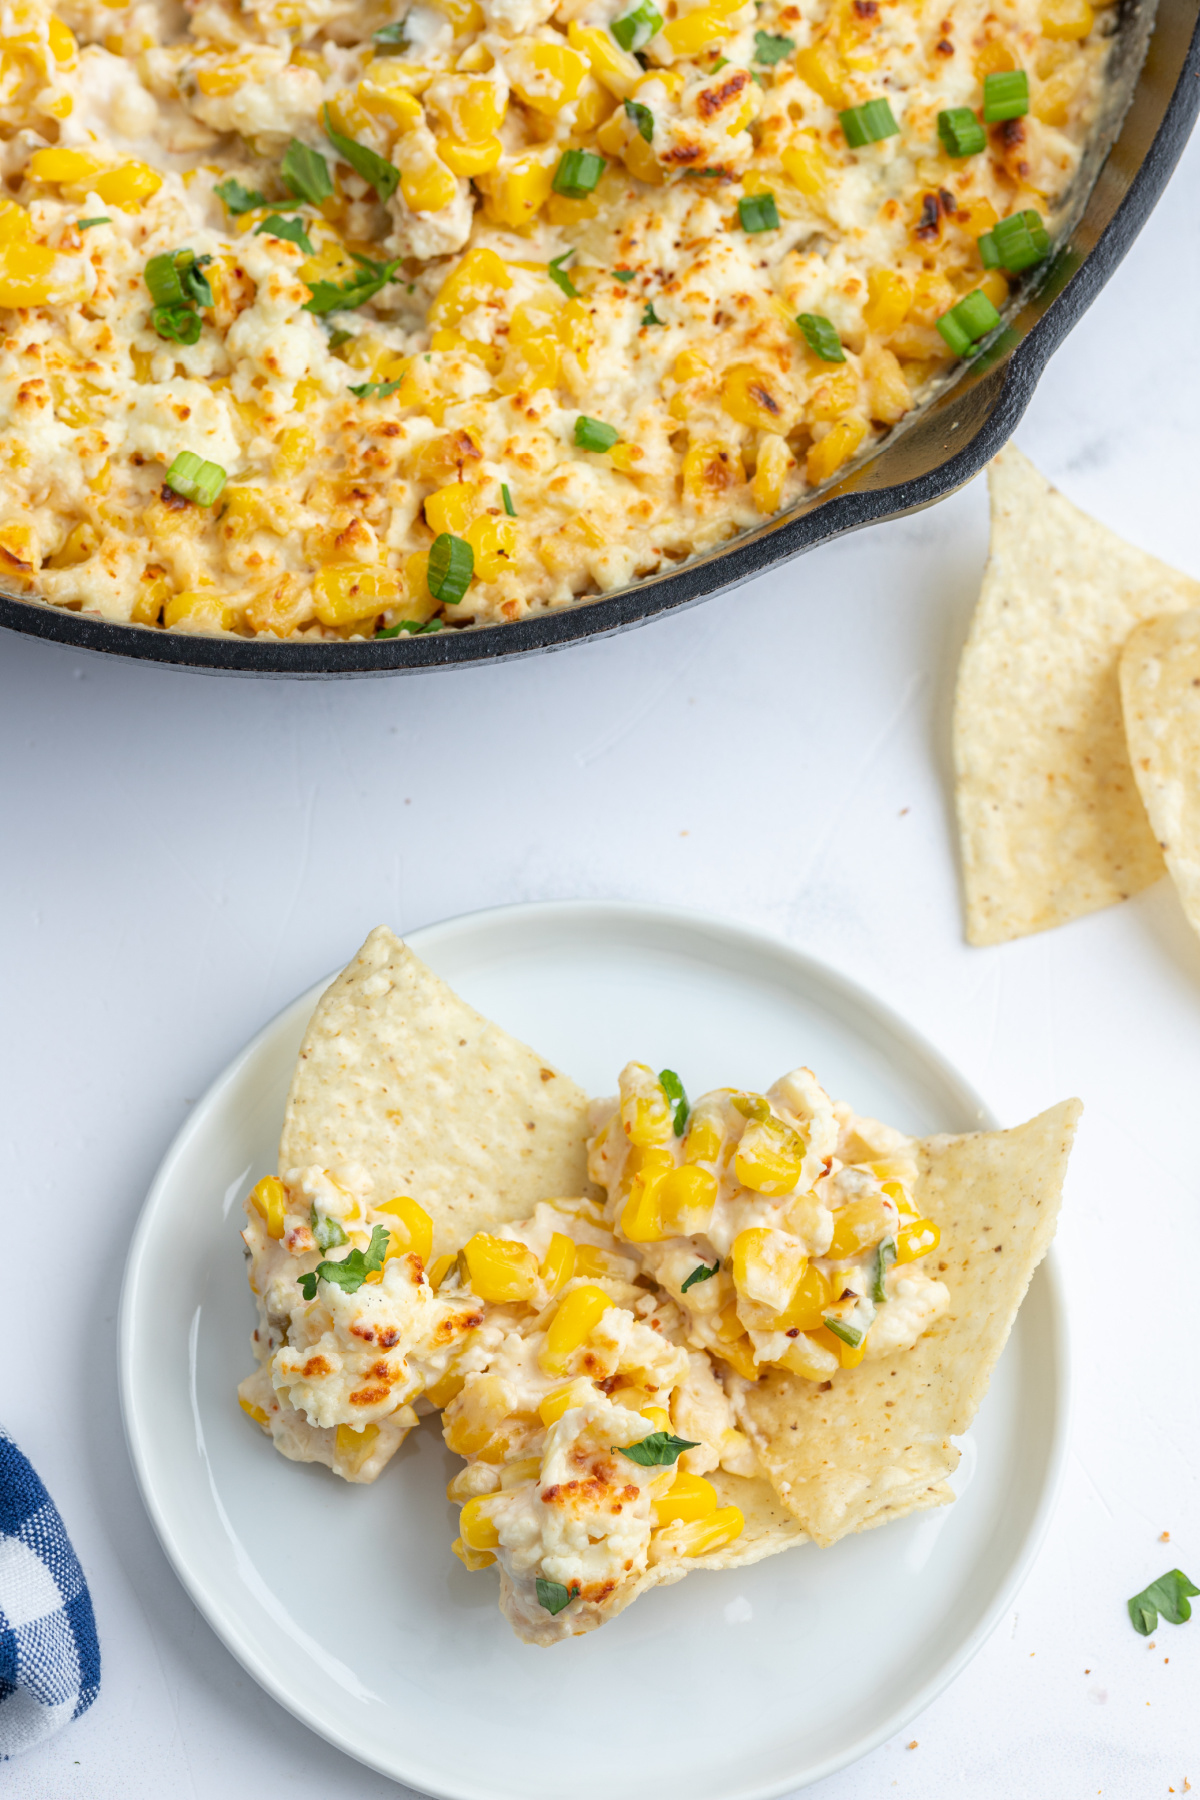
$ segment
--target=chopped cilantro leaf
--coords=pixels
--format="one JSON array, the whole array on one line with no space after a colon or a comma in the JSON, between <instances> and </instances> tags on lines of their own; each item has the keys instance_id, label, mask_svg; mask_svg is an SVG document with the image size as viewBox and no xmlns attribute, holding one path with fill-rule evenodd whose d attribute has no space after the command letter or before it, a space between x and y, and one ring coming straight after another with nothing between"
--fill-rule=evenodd
<instances>
[{"instance_id":1,"label":"chopped cilantro leaf","mask_svg":"<svg viewBox=\"0 0 1200 1800\"><path fill-rule=\"evenodd\" d=\"M676 1137L683 1137L689 1114L689 1107L684 1087L678 1075L673 1070L665 1069L659 1072L659 1082L672 1105L674 1130Z\"/></svg>"},{"instance_id":2,"label":"chopped cilantro leaf","mask_svg":"<svg viewBox=\"0 0 1200 1800\"><path fill-rule=\"evenodd\" d=\"M281 177L289 192L298 200L317 206L334 192L327 162L323 155L294 137L286 149L280 167Z\"/></svg>"},{"instance_id":3,"label":"chopped cilantro leaf","mask_svg":"<svg viewBox=\"0 0 1200 1800\"><path fill-rule=\"evenodd\" d=\"M377 54L394 54L408 45L407 17L384 26L373 33L373 40Z\"/></svg>"},{"instance_id":4,"label":"chopped cilantro leaf","mask_svg":"<svg viewBox=\"0 0 1200 1800\"><path fill-rule=\"evenodd\" d=\"M578 298L578 291L561 265L576 253L573 247L558 257L549 262L547 272L551 280L569 298Z\"/></svg>"},{"instance_id":5,"label":"chopped cilantro leaf","mask_svg":"<svg viewBox=\"0 0 1200 1800\"><path fill-rule=\"evenodd\" d=\"M256 190L248 190L236 178L230 177L215 185L214 191L223 203L227 211L236 216L266 205L265 197Z\"/></svg>"},{"instance_id":6,"label":"chopped cilantro leaf","mask_svg":"<svg viewBox=\"0 0 1200 1800\"><path fill-rule=\"evenodd\" d=\"M695 1442L683 1439L670 1433L660 1431L652 1433L645 1438L627 1446L614 1446L618 1453L640 1466L649 1467L674 1465L682 1452L697 1446Z\"/></svg>"},{"instance_id":7,"label":"chopped cilantro leaf","mask_svg":"<svg viewBox=\"0 0 1200 1800\"><path fill-rule=\"evenodd\" d=\"M254 235L264 234L293 243L307 255L311 256L315 254L314 247L307 235L303 221L298 218L286 219L275 212L255 227Z\"/></svg>"},{"instance_id":8,"label":"chopped cilantro leaf","mask_svg":"<svg viewBox=\"0 0 1200 1800\"><path fill-rule=\"evenodd\" d=\"M179 253L176 260L181 288L187 300L193 305L204 308L212 308L215 303L213 292L207 278L202 273L203 268L212 263L213 259L210 255L194 257L190 251Z\"/></svg>"},{"instance_id":9,"label":"chopped cilantro leaf","mask_svg":"<svg viewBox=\"0 0 1200 1800\"><path fill-rule=\"evenodd\" d=\"M323 1261L314 1270L300 1276L299 1285L304 1298L310 1301L315 1298L317 1286L320 1281L339 1286L347 1293L357 1292L369 1274L379 1271L383 1267L390 1234L384 1226L376 1225L373 1230L369 1246L365 1252L357 1248L351 1250L345 1258L337 1262Z\"/></svg>"},{"instance_id":10,"label":"chopped cilantro leaf","mask_svg":"<svg viewBox=\"0 0 1200 1800\"><path fill-rule=\"evenodd\" d=\"M401 385L401 378L389 381L369 381L360 385L350 387L348 391L360 398L374 397L385 398L396 392Z\"/></svg>"},{"instance_id":11,"label":"chopped cilantro leaf","mask_svg":"<svg viewBox=\"0 0 1200 1800\"><path fill-rule=\"evenodd\" d=\"M329 110L327 105L323 113L323 128L335 150L355 171L374 188L380 200L386 203L394 193L401 177L398 168L369 148L335 130L331 125Z\"/></svg>"},{"instance_id":12,"label":"chopped cilantro leaf","mask_svg":"<svg viewBox=\"0 0 1200 1800\"><path fill-rule=\"evenodd\" d=\"M626 284L634 279L635 274L634 270L621 268L612 271L613 277L622 284Z\"/></svg>"},{"instance_id":13,"label":"chopped cilantro leaf","mask_svg":"<svg viewBox=\"0 0 1200 1800\"><path fill-rule=\"evenodd\" d=\"M1133 1628L1141 1635L1148 1636L1157 1629L1159 1612L1172 1624L1181 1624L1191 1618L1190 1597L1200 1595L1200 1591L1179 1569L1169 1571L1127 1602Z\"/></svg>"},{"instance_id":14,"label":"chopped cilantro leaf","mask_svg":"<svg viewBox=\"0 0 1200 1800\"><path fill-rule=\"evenodd\" d=\"M329 334L328 347L331 352L335 352L348 342L352 340L353 334L343 329L336 329Z\"/></svg>"},{"instance_id":15,"label":"chopped cilantro leaf","mask_svg":"<svg viewBox=\"0 0 1200 1800\"><path fill-rule=\"evenodd\" d=\"M96 226L111 222L110 218L106 216L75 220L76 230L83 231Z\"/></svg>"},{"instance_id":16,"label":"chopped cilantro leaf","mask_svg":"<svg viewBox=\"0 0 1200 1800\"><path fill-rule=\"evenodd\" d=\"M641 321L642 326L661 325L666 324L657 315L652 302L646 302Z\"/></svg>"},{"instance_id":17,"label":"chopped cilantro leaf","mask_svg":"<svg viewBox=\"0 0 1200 1800\"><path fill-rule=\"evenodd\" d=\"M692 1286L712 1278L719 1271L720 1263L719 1257L711 1266L701 1263L691 1272L681 1285L681 1292L687 1292Z\"/></svg>"},{"instance_id":18,"label":"chopped cilantro leaf","mask_svg":"<svg viewBox=\"0 0 1200 1800\"><path fill-rule=\"evenodd\" d=\"M578 1584L572 1584L570 1590L562 1584L537 1577L535 1583L538 1602L546 1610L555 1616L562 1611L579 1592Z\"/></svg>"},{"instance_id":19,"label":"chopped cilantro leaf","mask_svg":"<svg viewBox=\"0 0 1200 1800\"><path fill-rule=\"evenodd\" d=\"M303 308L320 317L336 311L353 310L361 306L395 278L395 273L400 265L400 258L383 264L353 252L354 259L360 266L359 271L340 283L319 280L309 284L311 297Z\"/></svg>"}]
</instances>

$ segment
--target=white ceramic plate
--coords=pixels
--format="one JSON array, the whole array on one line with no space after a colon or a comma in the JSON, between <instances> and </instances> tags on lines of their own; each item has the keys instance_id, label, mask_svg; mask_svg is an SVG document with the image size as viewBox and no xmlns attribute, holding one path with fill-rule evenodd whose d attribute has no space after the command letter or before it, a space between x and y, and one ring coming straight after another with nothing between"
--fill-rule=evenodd
<instances>
[{"instance_id":1,"label":"white ceramic plate","mask_svg":"<svg viewBox=\"0 0 1200 1800\"><path fill-rule=\"evenodd\" d=\"M322 1468L286 1463L236 1407L235 1382L249 1370L252 1315L239 1239L240 1203L252 1180L274 1169L278 1127L294 1057L322 982L273 1020L213 1085L173 1144L151 1189L131 1247L121 1303L121 1381L127 1437L143 1497L168 1556L204 1616L250 1674L304 1723L367 1765L431 1794L469 1800L673 1800L765 1800L831 1773L897 1731L963 1667L1010 1604L1047 1524L1066 1445L1067 1360L1061 1296L1052 1262L1038 1272L963 1454L956 1504L818 1550L809 1544L744 1570L700 1573L647 1595L604 1630L546 1651L520 1645L496 1610L493 1573L467 1574L450 1554L456 1515L443 1490L457 1465L430 1424L414 1434L374 1487L346 1486ZM468 1000L600 1094L630 1056L679 1070L691 1094L731 1082L761 1088L789 1067L808 1062L835 1097L916 1133L992 1124L974 1093L911 1029L852 985L778 942L695 915L614 904L528 905L475 915L413 933L408 941ZM320 1581L322 1570L359 1576L349 1583Z\"/></svg>"}]
</instances>

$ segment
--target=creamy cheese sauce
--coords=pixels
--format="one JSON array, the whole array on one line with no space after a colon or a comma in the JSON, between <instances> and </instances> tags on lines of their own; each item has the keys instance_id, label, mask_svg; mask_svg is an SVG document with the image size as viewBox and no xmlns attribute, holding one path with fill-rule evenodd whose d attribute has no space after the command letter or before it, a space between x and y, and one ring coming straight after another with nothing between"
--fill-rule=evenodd
<instances>
[{"instance_id":1,"label":"creamy cheese sauce","mask_svg":"<svg viewBox=\"0 0 1200 1800\"><path fill-rule=\"evenodd\" d=\"M949 0L932 10L894 0L657 1L637 39L623 0L462 0L395 8L379 0L256 0L252 3L65 0L57 16L35 0L8 0L0 9L0 152L9 198L0 205L0 586L106 619L174 630L323 639L499 623L605 591L708 550L822 485L905 416L954 361L936 321L976 289L1002 309L1010 283L976 246L997 220L1035 209L1052 230L1096 114L1114 13L1079 0ZM981 107L984 77L1015 69L1028 76L1028 113L990 126L984 150L951 157L936 129L940 110ZM166 311L146 283L147 264L188 249L204 282ZM840 115L883 99L899 131L854 149ZM801 313L826 320L844 360L823 360L796 324ZM216 469L199 488L165 483L181 454Z\"/></svg>"}]
</instances>

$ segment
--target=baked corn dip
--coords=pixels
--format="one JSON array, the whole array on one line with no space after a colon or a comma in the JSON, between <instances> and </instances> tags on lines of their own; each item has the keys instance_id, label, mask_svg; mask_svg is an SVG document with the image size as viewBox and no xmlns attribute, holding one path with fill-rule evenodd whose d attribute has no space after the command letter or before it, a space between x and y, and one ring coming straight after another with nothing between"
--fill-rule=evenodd
<instances>
[{"instance_id":1,"label":"baked corn dip","mask_svg":"<svg viewBox=\"0 0 1200 1800\"><path fill-rule=\"evenodd\" d=\"M713 1362L684 1343L684 1315L604 1226L600 1205L585 1199L540 1203L529 1220L474 1234L459 1252L432 1258L433 1222L411 1197L363 1205L346 1181L314 1167L288 1183L268 1176L249 1195L245 1238L261 1320L254 1341L261 1366L239 1387L241 1406L293 1460L319 1460L350 1481L373 1481L424 1411L441 1407L446 1445L466 1460L447 1492L463 1508L455 1553L471 1571L500 1563L502 1609L522 1637L545 1644L592 1628L619 1611L654 1564L712 1554L740 1537L745 1519L706 1476L758 1474L758 1464Z\"/></svg>"},{"instance_id":2,"label":"baked corn dip","mask_svg":"<svg viewBox=\"0 0 1200 1800\"><path fill-rule=\"evenodd\" d=\"M996 328L1012 282L1044 257L1097 112L1114 13L1082 0L799 0L417 0L187 0L63 0L56 15L32 0L0 6L0 116L6 196L0 206L0 587L148 629L325 639L495 624L617 587L707 550L818 488L905 417L940 375Z\"/></svg>"},{"instance_id":3,"label":"baked corn dip","mask_svg":"<svg viewBox=\"0 0 1200 1800\"><path fill-rule=\"evenodd\" d=\"M923 1261L939 1248L940 1230L912 1202L917 1166L913 1139L832 1101L807 1067L793 1070L763 1094L724 1089L705 1095L690 1109L677 1075L631 1062L620 1076L620 1093L589 1146L589 1175L609 1193L607 1216L618 1238L634 1248L642 1266L684 1313L687 1339L753 1382L773 1366L818 1383L869 1358L892 1357L912 1346L949 1305L950 1292Z\"/></svg>"}]
</instances>

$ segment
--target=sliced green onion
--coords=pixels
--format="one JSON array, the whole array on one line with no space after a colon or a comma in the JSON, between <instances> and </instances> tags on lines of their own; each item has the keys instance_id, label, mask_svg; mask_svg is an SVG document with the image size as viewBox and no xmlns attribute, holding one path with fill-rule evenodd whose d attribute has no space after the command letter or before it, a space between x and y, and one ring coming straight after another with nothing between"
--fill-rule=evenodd
<instances>
[{"instance_id":1,"label":"sliced green onion","mask_svg":"<svg viewBox=\"0 0 1200 1800\"><path fill-rule=\"evenodd\" d=\"M841 112L839 117L846 140L851 148L861 148L899 133L900 128L895 119L887 99L878 98Z\"/></svg>"},{"instance_id":2,"label":"sliced green onion","mask_svg":"<svg viewBox=\"0 0 1200 1800\"><path fill-rule=\"evenodd\" d=\"M106 216L99 216L75 221L76 229L82 231L89 229L96 226L111 222L110 218Z\"/></svg>"},{"instance_id":3,"label":"sliced green onion","mask_svg":"<svg viewBox=\"0 0 1200 1800\"><path fill-rule=\"evenodd\" d=\"M872 1297L875 1302L880 1304L888 1300L884 1284L888 1268L895 1262L897 1254L897 1246L894 1238L886 1238L878 1245L873 1275Z\"/></svg>"},{"instance_id":4,"label":"sliced green onion","mask_svg":"<svg viewBox=\"0 0 1200 1800\"><path fill-rule=\"evenodd\" d=\"M369 148L335 130L331 124L327 104L323 111L323 128L334 149L356 172L374 188L380 200L385 203L390 199L399 183L400 175L399 169Z\"/></svg>"},{"instance_id":5,"label":"sliced green onion","mask_svg":"<svg viewBox=\"0 0 1200 1800\"><path fill-rule=\"evenodd\" d=\"M151 258L145 266L144 279L156 306L178 306L187 304L174 253L162 253Z\"/></svg>"},{"instance_id":6,"label":"sliced green onion","mask_svg":"<svg viewBox=\"0 0 1200 1800\"><path fill-rule=\"evenodd\" d=\"M579 415L576 420L574 431L574 441L577 447L596 453L606 453L619 441L620 433L612 426L584 415Z\"/></svg>"},{"instance_id":7,"label":"sliced green onion","mask_svg":"<svg viewBox=\"0 0 1200 1800\"><path fill-rule=\"evenodd\" d=\"M388 381L371 381L355 386L350 386L349 391L357 397L363 398L372 397L384 398L388 397L398 390L402 383L400 379Z\"/></svg>"},{"instance_id":8,"label":"sliced green onion","mask_svg":"<svg viewBox=\"0 0 1200 1800\"><path fill-rule=\"evenodd\" d=\"M407 18L382 27L373 33L372 40L378 54L393 54L407 46L408 41Z\"/></svg>"},{"instance_id":9,"label":"sliced green onion","mask_svg":"<svg viewBox=\"0 0 1200 1800\"><path fill-rule=\"evenodd\" d=\"M754 60L765 66L773 66L795 49L795 41L787 36L769 34L758 29L755 33L755 45Z\"/></svg>"},{"instance_id":10,"label":"sliced green onion","mask_svg":"<svg viewBox=\"0 0 1200 1800\"><path fill-rule=\"evenodd\" d=\"M176 456L165 477L165 485L181 497L201 506L211 506L224 488L227 478L225 470L219 465L202 459L195 453L183 452Z\"/></svg>"},{"instance_id":11,"label":"sliced green onion","mask_svg":"<svg viewBox=\"0 0 1200 1800\"><path fill-rule=\"evenodd\" d=\"M221 200L227 211L236 216L266 205L265 197L256 190L249 190L235 178L231 177L215 185L214 191Z\"/></svg>"},{"instance_id":12,"label":"sliced green onion","mask_svg":"<svg viewBox=\"0 0 1200 1800\"><path fill-rule=\"evenodd\" d=\"M977 246L984 268L990 270L1001 267L1001 261L993 233L989 232L984 234L977 239Z\"/></svg>"},{"instance_id":13,"label":"sliced green onion","mask_svg":"<svg viewBox=\"0 0 1200 1800\"><path fill-rule=\"evenodd\" d=\"M462 600L472 579L474 568L474 552L470 542L448 533L441 533L435 539L430 552L426 579L429 592L434 599L446 605L458 605Z\"/></svg>"},{"instance_id":14,"label":"sliced green onion","mask_svg":"<svg viewBox=\"0 0 1200 1800\"><path fill-rule=\"evenodd\" d=\"M858 1348L862 1343L865 1336L865 1332L847 1324L835 1315L825 1314L824 1319L824 1324L834 1335L851 1348Z\"/></svg>"},{"instance_id":15,"label":"sliced green onion","mask_svg":"<svg viewBox=\"0 0 1200 1800\"><path fill-rule=\"evenodd\" d=\"M769 191L741 197L738 202L739 219L742 229L748 233L754 234L779 228L780 220L774 195Z\"/></svg>"},{"instance_id":16,"label":"sliced green onion","mask_svg":"<svg viewBox=\"0 0 1200 1800\"><path fill-rule=\"evenodd\" d=\"M151 322L156 333L165 340L188 345L195 344L201 336L202 320L189 304L173 306L157 306L151 309Z\"/></svg>"},{"instance_id":17,"label":"sliced green onion","mask_svg":"<svg viewBox=\"0 0 1200 1800\"><path fill-rule=\"evenodd\" d=\"M626 284L634 279L635 271L628 269L616 269L612 271L614 279L623 284Z\"/></svg>"},{"instance_id":18,"label":"sliced green onion","mask_svg":"<svg viewBox=\"0 0 1200 1800\"><path fill-rule=\"evenodd\" d=\"M517 516L511 493L507 484L501 484L501 493L505 511L509 517L515 517Z\"/></svg>"},{"instance_id":19,"label":"sliced green onion","mask_svg":"<svg viewBox=\"0 0 1200 1800\"><path fill-rule=\"evenodd\" d=\"M986 147L986 133L974 111L966 106L940 111L937 118L938 135L947 154L955 159L977 154Z\"/></svg>"},{"instance_id":20,"label":"sliced green onion","mask_svg":"<svg viewBox=\"0 0 1200 1800\"><path fill-rule=\"evenodd\" d=\"M215 304L213 292L207 278L201 271L214 260L210 255L196 256L189 248L176 253L176 265L186 300L197 307L210 308Z\"/></svg>"},{"instance_id":21,"label":"sliced green onion","mask_svg":"<svg viewBox=\"0 0 1200 1800\"><path fill-rule=\"evenodd\" d=\"M376 638L393 638L403 634L425 634L435 632L441 629L441 622L435 618L425 622L407 619L392 626L380 629L374 634Z\"/></svg>"},{"instance_id":22,"label":"sliced green onion","mask_svg":"<svg viewBox=\"0 0 1200 1800\"><path fill-rule=\"evenodd\" d=\"M560 266L576 254L573 248L550 261L547 267L548 276L568 298L578 298L578 291L567 272Z\"/></svg>"},{"instance_id":23,"label":"sliced green onion","mask_svg":"<svg viewBox=\"0 0 1200 1800\"><path fill-rule=\"evenodd\" d=\"M274 213L254 227L254 235L269 235L275 238L293 243L307 255L311 256L316 253L305 229L304 222L299 218L286 218Z\"/></svg>"},{"instance_id":24,"label":"sliced green onion","mask_svg":"<svg viewBox=\"0 0 1200 1800\"><path fill-rule=\"evenodd\" d=\"M661 326L666 323L658 317L652 302L646 302L641 321L642 326Z\"/></svg>"},{"instance_id":25,"label":"sliced green onion","mask_svg":"<svg viewBox=\"0 0 1200 1800\"><path fill-rule=\"evenodd\" d=\"M652 143L654 131L654 117L650 108L637 101L626 99L623 104L627 116L647 143Z\"/></svg>"},{"instance_id":26,"label":"sliced green onion","mask_svg":"<svg viewBox=\"0 0 1200 1800\"><path fill-rule=\"evenodd\" d=\"M1042 261L1048 255L1050 247L1049 235L1037 210L1028 209L999 222L989 234L1000 266L1014 273L1020 272Z\"/></svg>"},{"instance_id":27,"label":"sliced green onion","mask_svg":"<svg viewBox=\"0 0 1200 1800\"><path fill-rule=\"evenodd\" d=\"M662 28L663 18L650 0L640 0L639 5L622 17L612 23L610 29L617 42L628 52L637 52Z\"/></svg>"},{"instance_id":28,"label":"sliced green onion","mask_svg":"<svg viewBox=\"0 0 1200 1800\"><path fill-rule=\"evenodd\" d=\"M566 198L583 199L595 189L606 167L605 159L595 152L571 148L562 154L553 179L553 190Z\"/></svg>"},{"instance_id":29,"label":"sliced green onion","mask_svg":"<svg viewBox=\"0 0 1200 1800\"><path fill-rule=\"evenodd\" d=\"M1027 73L1023 70L1008 70L985 75L983 87L983 118L985 123L996 123L1023 116L1029 111L1029 87Z\"/></svg>"},{"instance_id":30,"label":"sliced green onion","mask_svg":"<svg viewBox=\"0 0 1200 1800\"><path fill-rule=\"evenodd\" d=\"M936 328L952 351L959 356L966 355L974 344L1000 323L1000 316L994 305L981 290L977 289L966 296L937 320Z\"/></svg>"},{"instance_id":31,"label":"sliced green onion","mask_svg":"<svg viewBox=\"0 0 1200 1800\"><path fill-rule=\"evenodd\" d=\"M325 157L314 149L293 137L286 149L280 167L280 174L285 185L295 198L316 206L333 194L333 185Z\"/></svg>"},{"instance_id":32,"label":"sliced green onion","mask_svg":"<svg viewBox=\"0 0 1200 1800\"><path fill-rule=\"evenodd\" d=\"M826 316L806 313L797 316L797 323L811 351L823 361L834 363L845 362L845 356L839 333Z\"/></svg>"}]
</instances>

